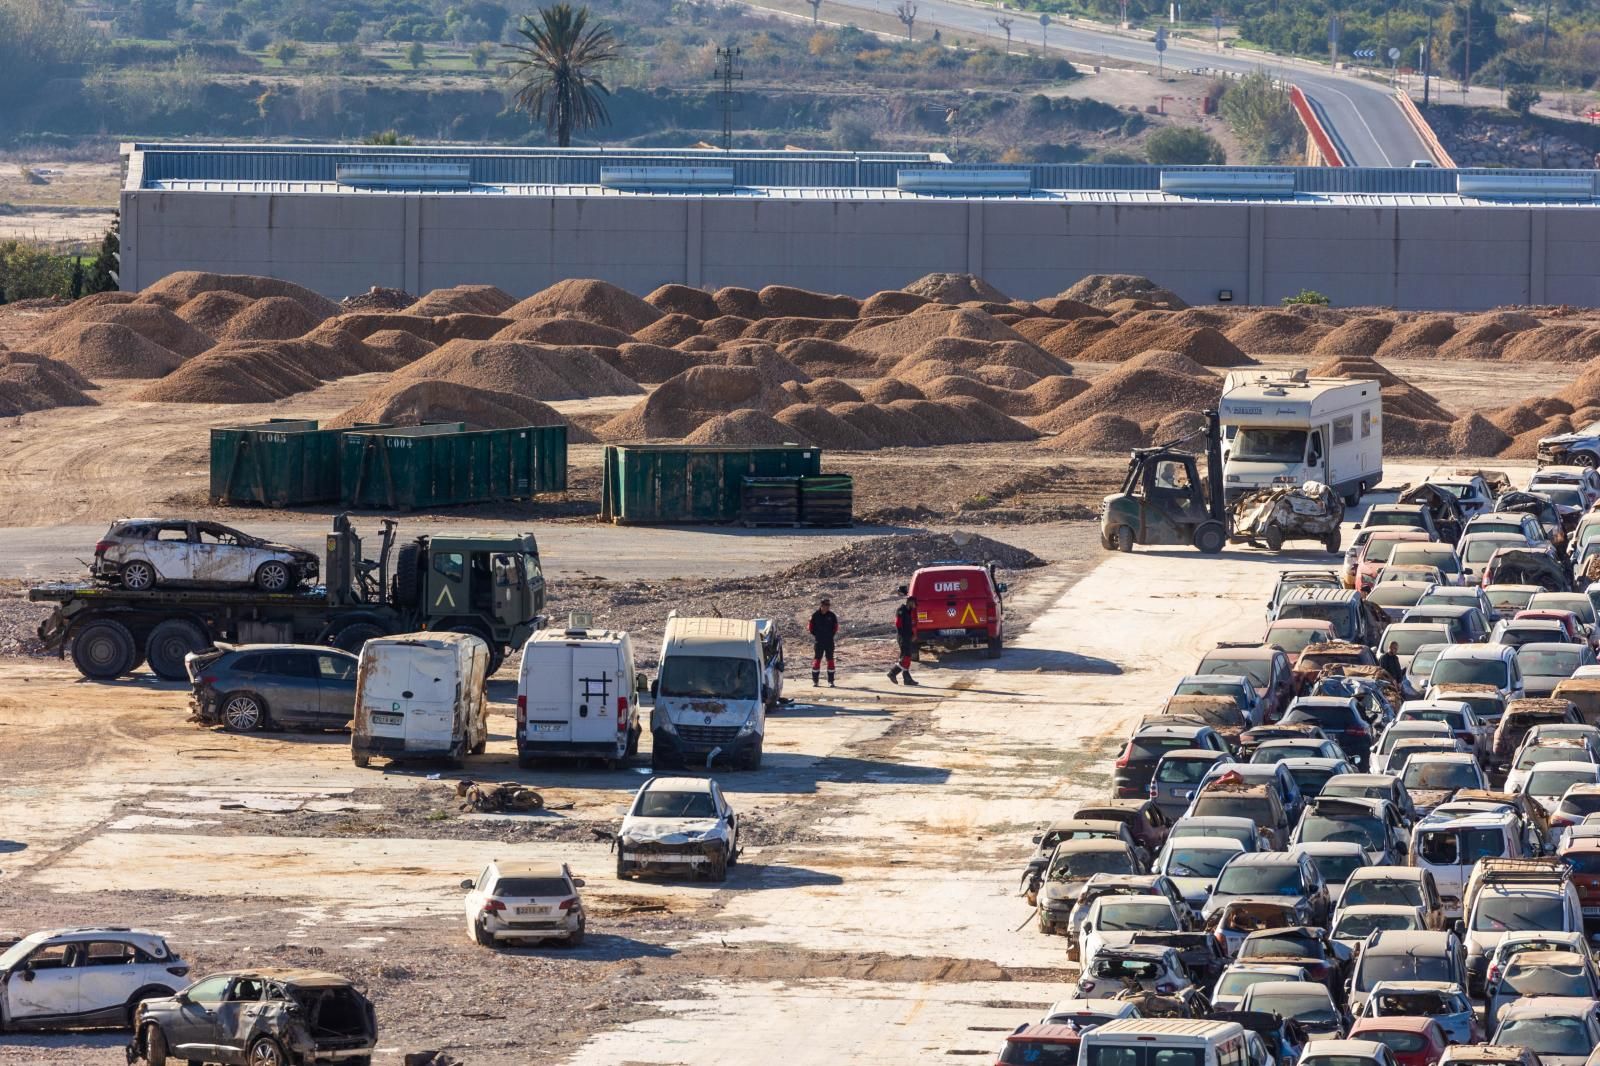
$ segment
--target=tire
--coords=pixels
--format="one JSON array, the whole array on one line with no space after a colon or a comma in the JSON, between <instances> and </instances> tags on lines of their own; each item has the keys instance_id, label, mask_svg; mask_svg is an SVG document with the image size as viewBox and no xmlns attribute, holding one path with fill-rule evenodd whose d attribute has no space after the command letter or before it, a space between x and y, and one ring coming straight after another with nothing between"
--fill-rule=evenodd
<instances>
[{"instance_id":1,"label":"tire","mask_svg":"<svg viewBox=\"0 0 1600 1066\"><path fill-rule=\"evenodd\" d=\"M257 588L266 593L285 593L291 591L297 582L294 570L289 563L278 560L269 560L258 567L254 577L254 582Z\"/></svg>"},{"instance_id":2,"label":"tire","mask_svg":"<svg viewBox=\"0 0 1600 1066\"><path fill-rule=\"evenodd\" d=\"M147 591L155 587L158 577L152 564L144 560L135 560L124 564L120 573L121 586L130 591Z\"/></svg>"},{"instance_id":3,"label":"tire","mask_svg":"<svg viewBox=\"0 0 1600 1066\"><path fill-rule=\"evenodd\" d=\"M628 879L629 875L629 871L626 863L623 857L621 845L619 841L616 865L616 876L619 881Z\"/></svg>"},{"instance_id":4,"label":"tire","mask_svg":"<svg viewBox=\"0 0 1600 1066\"><path fill-rule=\"evenodd\" d=\"M110 680L131 672L138 660L136 641L127 626L113 619L102 618L87 623L74 634L72 645L72 657L75 665L83 676L94 679Z\"/></svg>"},{"instance_id":5,"label":"tire","mask_svg":"<svg viewBox=\"0 0 1600 1066\"><path fill-rule=\"evenodd\" d=\"M151 1024L146 1027L145 1034L145 1056L148 1066L166 1066L169 1054L168 1044L163 1032L158 1025Z\"/></svg>"},{"instance_id":6,"label":"tire","mask_svg":"<svg viewBox=\"0 0 1600 1066\"><path fill-rule=\"evenodd\" d=\"M247 1066L288 1066L289 1061L277 1040L271 1037L262 1037L250 1045L246 1058Z\"/></svg>"},{"instance_id":7,"label":"tire","mask_svg":"<svg viewBox=\"0 0 1600 1066\"><path fill-rule=\"evenodd\" d=\"M352 757L353 764L358 768L364 769L370 767L371 757L365 754L353 754Z\"/></svg>"},{"instance_id":8,"label":"tire","mask_svg":"<svg viewBox=\"0 0 1600 1066\"><path fill-rule=\"evenodd\" d=\"M1196 529L1193 536L1193 545L1204 554L1216 554L1221 551L1226 541L1226 532L1222 524L1216 521L1208 521L1200 524Z\"/></svg>"},{"instance_id":9,"label":"tire","mask_svg":"<svg viewBox=\"0 0 1600 1066\"><path fill-rule=\"evenodd\" d=\"M336 632L332 639L333 646L353 654L359 654L362 647L368 640L387 635L386 631L376 624L365 622L354 622Z\"/></svg>"},{"instance_id":10,"label":"tire","mask_svg":"<svg viewBox=\"0 0 1600 1066\"><path fill-rule=\"evenodd\" d=\"M1261 536L1268 551L1277 552L1282 550L1284 539L1283 530L1275 524L1268 524Z\"/></svg>"},{"instance_id":11,"label":"tire","mask_svg":"<svg viewBox=\"0 0 1600 1066\"><path fill-rule=\"evenodd\" d=\"M626 744L625 755L629 757L637 756L639 749L639 745L642 732L642 726L630 729L629 738Z\"/></svg>"},{"instance_id":12,"label":"tire","mask_svg":"<svg viewBox=\"0 0 1600 1066\"><path fill-rule=\"evenodd\" d=\"M652 752L651 761L651 766L652 772L657 773L679 769L680 768L673 759L671 760L662 755Z\"/></svg>"},{"instance_id":13,"label":"tire","mask_svg":"<svg viewBox=\"0 0 1600 1066\"><path fill-rule=\"evenodd\" d=\"M127 1026L131 1031L134 1021L134 1017L140 1004L147 999L168 997L175 994L175 990L165 986L150 986L139 990L131 996L125 1005L125 1017Z\"/></svg>"},{"instance_id":14,"label":"tire","mask_svg":"<svg viewBox=\"0 0 1600 1066\"><path fill-rule=\"evenodd\" d=\"M579 928L567 937L565 943L569 947L579 947L584 943L586 930L586 919L580 918Z\"/></svg>"},{"instance_id":15,"label":"tire","mask_svg":"<svg viewBox=\"0 0 1600 1066\"><path fill-rule=\"evenodd\" d=\"M1593 469L1600 465L1600 457L1592 452L1583 451L1570 454L1568 458L1575 465L1588 468Z\"/></svg>"},{"instance_id":16,"label":"tire","mask_svg":"<svg viewBox=\"0 0 1600 1066\"><path fill-rule=\"evenodd\" d=\"M749 754L745 757L743 768L750 771L755 771L761 768L763 756L764 738L758 737L755 745Z\"/></svg>"},{"instance_id":17,"label":"tire","mask_svg":"<svg viewBox=\"0 0 1600 1066\"><path fill-rule=\"evenodd\" d=\"M533 768L535 761L532 756L519 754L517 758L517 764L519 769L528 770Z\"/></svg>"},{"instance_id":18,"label":"tire","mask_svg":"<svg viewBox=\"0 0 1600 1066\"><path fill-rule=\"evenodd\" d=\"M1324 549L1330 553L1337 554L1340 552L1342 545L1342 537L1340 529L1336 528L1330 532L1324 540Z\"/></svg>"},{"instance_id":19,"label":"tire","mask_svg":"<svg viewBox=\"0 0 1600 1066\"><path fill-rule=\"evenodd\" d=\"M1130 527L1123 525L1117 527L1113 533L1113 539L1115 543L1115 550L1125 553L1133 552L1134 540L1133 532Z\"/></svg>"},{"instance_id":20,"label":"tire","mask_svg":"<svg viewBox=\"0 0 1600 1066\"><path fill-rule=\"evenodd\" d=\"M202 651L212 646L206 631L195 623L181 619L167 619L157 624L150 632L146 640L146 657L151 670L159 677L168 681L187 681L184 658L189 653Z\"/></svg>"},{"instance_id":21,"label":"tire","mask_svg":"<svg viewBox=\"0 0 1600 1066\"><path fill-rule=\"evenodd\" d=\"M487 933L481 922L474 922L473 927L473 936L474 942L480 946L491 948L495 947L495 939Z\"/></svg>"},{"instance_id":22,"label":"tire","mask_svg":"<svg viewBox=\"0 0 1600 1066\"><path fill-rule=\"evenodd\" d=\"M996 636L988 641L986 649L986 657L990 659L998 659L1002 657L1003 643L1003 636Z\"/></svg>"},{"instance_id":23,"label":"tire","mask_svg":"<svg viewBox=\"0 0 1600 1066\"><path fill-rule=\"evenodd\" d=\"M709 865L707 872L708 879L721 884L727 880L728 861L725 853Z\"/></svg>"},{"instance_id":24,"label":"tire","mask_svg":"<svg viewBox=\"0 0 1600 1066\"><path fill-rule=\"evenodd\" d=\"M421 572L420 568L421 550L417 544L409 544L399 548L396 555L396 567L391 583L391 599L399 607L412 607L421 601Z\"/></svg>"},{"instance_id":25,"label":"tire","mask_svg":"<svg viewBox=\"0 0 1600 1066\"><path fill-rule=\"evenodd\" d=\"M485 753L487 742L487 735L473 745L468 752L472 755L481 755Z\"/></svg>"},{"instance_id":26,"label":"tire","mask_svg":"<svg viewBox=\"0 0 1600 1066\"><path fill-rule=\"evenodd\" d=\"M266 728L271 719L265 701L254 693L240 692L228 695L222 702L220 715L225 731L240 733L256 732Z\"/></svg>"}]
</instances>

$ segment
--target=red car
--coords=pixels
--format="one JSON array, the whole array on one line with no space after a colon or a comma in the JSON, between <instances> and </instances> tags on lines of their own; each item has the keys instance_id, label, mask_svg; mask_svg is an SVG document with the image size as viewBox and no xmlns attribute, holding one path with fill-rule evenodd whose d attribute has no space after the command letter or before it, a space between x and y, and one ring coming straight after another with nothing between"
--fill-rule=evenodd
<instances>
[{"instance_id":1,"label":"red car","mask_svg":"<svg viewBox=\"0 0 1600 1066\"><path fill-rule=\"evenodd\" d=\"M1436 1066L1450 1041L1437 1021L1429 1017L1377 1017L1357 1019L1347 1036L1348 1039L1363 1039L1382 1043L1390 1049L1400 1066Z\"/></svg>"},{"instance_id":2,"label":"red car","mask_svg":"<svg viewBox=\"0 0 1600 1066\"><path fill-rule=\"evenodd\" d=\"M993 567L966 563L944 563L921 568L914 572L910 584L900 588L901 595L910 595L916 602L915 642L917 647L938 647L948 649L977 646L985 647L989 658L1000 658L1004 632L1003 594L1008 586L996 579Z\"/></svg>"},{"instance_id":3,"label":"red car","mask_svg":"<svg viewBox=\"0 0 1600 1066\"><path fill-rule=\"evenodd\" d=\"M1566 861L1572 868L1571 880L1577 890L1585 918L1585 924L1591 928L1600 923L1600 838L1581 837L1571 841L1558 852L1558 857ZM1552 824L1557 824L1553 817Z\"/></svg>"},{"instance_id":4,"label":"red car","mask_svg":"<svg viewBox=\"0 0 1600 1066\"><path fill-rule=\"evenodd\" d=\"M1082 1033L1075 1025L1037 1023L1021 1026L1009 1036L995 1061L998 1066L1076 1066Z\"/></svg>"}]
</instances>

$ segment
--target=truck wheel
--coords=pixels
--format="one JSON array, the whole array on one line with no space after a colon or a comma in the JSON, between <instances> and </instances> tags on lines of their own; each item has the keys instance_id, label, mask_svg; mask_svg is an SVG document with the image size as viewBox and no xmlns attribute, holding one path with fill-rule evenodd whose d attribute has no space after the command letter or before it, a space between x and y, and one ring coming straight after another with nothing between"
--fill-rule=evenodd
<instances>
[{"instance_id":1,"label":"truck wheel","mask_svg":"<svg viewBox=\"0 0 1600 1066\"><path fill-rule=\"evenodd\" d=\"M1125 553L1131 553L1134 545L1133 531L1127 525L1117 526L1113 534L1115 550Z\"/></svg>"},{"instance_id":2,"label":"truck wheel","mask_svg":"<svg viewBox=\"0 0 1600 1066\"><path fill-rule=\"evenodd\" d=\"M1203 553L1214 554L1221 552L1226 540L1226 533L1222 523L1215 521L1209 521L1203 523L1196 528L1193 537L1194 546Z\"/></svg>"},{"instance_id":3,"label":"truck wheel","mask_svg":"<svg viewBox=\"0 0 1600 1066\"><path fill-rule=\"evenodd\" d=\"M366 754L354 754L353 752L352 757L353 764L358 768L364 769L370 767L371 757Z\"/></svg>"},{"instance_id":4,"label":"truck wheel","mask_svg":"<svg viewBox=\"0 0 1600 1066\"><path fill-rule=\"evenodd\" d=\"M223 703L220 717L226 731L244 733L264 729L270 720L265 703L258 697L251 693L236 693L226 698Z\"/></svg>"},{"instance_id":5,"label":"truck wheel","mask_svg":"<svg viewBox=\"0 0 1600 1066\"><path fill-rule=\"evenodd\" d=\"M161 1029L153 1024L146 1027L145 1036L145 1057L149 1066L166 1066L169 1053L167 1042Z\"/></svg>"},{"instance_id":6,"label":"truck wheel","mask_svg":"<svg viewBox=\"0 0 1600 1066\"><path fill-rule=\"evenodd\" d=\"M1268 551L1277 552L1282 550L1284 539L1283 530L1275 524L1268 524L1263 532L1262 538Z\"/></svg>"},{"instance_id":7,"label":"truck wheel","mask_svg":"<svg viewBox=\"0 0 1600 1066\"><path fill-rule=\"evenodd\" d=\"M157 576L152 564L144 560L135 560L124 564L120 574L122 587L130 591L146 591L154 587L157 581Z\"/></svg>"},{"instance_id":8,"label":"truck wheel","mask_svg":"<svg viewBox=\"0 0 1600 1066\"><path fill-rule=\"evenodd\" d=\"M167 619L157 624L151 631L146 642L146 653L150 668L158 677L168 681L182 681L188 679L183 658L189 653L204 651L211 643L205 631L195 623L181 619Z\"/></svg>"},{"instance_id":9,"label":"truck wheel","mask_svg":"<svg viewBox=\"0 0 1600 1066\"><path fill-rule=\"evenodd\" d=\"M625 755L629 757L638 755L640 738L642 733L642 727L636 727L630 730L628 739L625 750Z\"/></svg>"},{"instance_id":10,"label":"truck wheel","mask_svg":"<svg viewBox=\"0 0 1600 1066\"><path fill-rule=\"evenodd\" d=\"M385 630L375 624L363 622L357 622L346 626L335 634L332 639L334 646L351 654L359 654L365 643L369 640L387 635Z\"/></svg>"},{"instance_id":11,"label":"truck wheel","mask_svg":"<svg viewBox=\"0 0 1600 1066\"><path fill-rule=\"evenodd\" d=\"M674 762L663 755L652 751L651 762L651 770L655 773L660 773L680 768Z\"/></svg>"},{"instance_id":12,"label":"truck wheel","mask_svg":"<svg viewBox=\"0 0 1600 1066\"><path fill-rule=\"evenodd\" d=\"M131 671L137 662L137 646L131 631L120 622L110 619L100 619L88 623L79 629L73 638L72 653L74 664L85 677L103 680L114 679Z\"/></svg>"},{"instance_id":13,"label":"truck wheel","mask_svg":"<svg viewBox=\"0 0 1600 1066\"><path fill-rule=\"evenodd\" d=\"M411 607L420 602L421 592L420 547L414 543L402 546L397 550L395 571L391 584L391 599L398 607Z\"/></svg>"},{"instance_id":14,"label":"truck wheel","mask_svg":"<svg viewBox=\"0 0 1600 1066\"><path fill-rule=\"evenodd\" d=\"M998 635L988 641L986 651L986 657L990 659L997 659L1001 658L1003 646L1003 637Z\"/></svg>"}]
</instances>

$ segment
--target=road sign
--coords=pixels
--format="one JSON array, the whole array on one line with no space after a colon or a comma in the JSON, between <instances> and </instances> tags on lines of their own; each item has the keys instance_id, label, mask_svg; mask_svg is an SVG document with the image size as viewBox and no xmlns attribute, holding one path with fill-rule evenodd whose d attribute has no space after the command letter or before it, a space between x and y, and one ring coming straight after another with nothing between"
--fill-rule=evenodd
<instances>
[{"instance_id":1,"label":"road sign","mask_svg":"<svg viewBox=\"0 0 1600 1066\"><path fill-rule=\"evenodd\" d=\"M1395 47L1388 48L1387 55L1388 59L1392 62L1397 62L1401 55L1400 49Z\"/></svg>"},{"instance_id":2,"label":"road sign","mask_svg":"<svg viewBox=\"0 0 1600 1066\"><path fill-rule=\"evenodd\" d=\"M1223 21L1220 14L1214 14L1212 18L1212 23L1215 30L1220 32Z\"/></svg>"},{"instance_id":3,"label":"road sign","mask_svg":"<svg viewBox=\"0 0 1600 1066\"><path fill-rule=\"evenodd\" d=\"M1165 27L1158 27L1156 31L1154 42L1156 50L1163 53L1167 47L1167 33Z\"/></svg>"},{"instance_id":4,"label":"road sign","mask_svg":"<svg viewBox=\"0 0 1600 1066\"><path fill-rule=\"evenodd\" d=\"M1357 49L1351 53L1354 58L1361 59L1372 59L1376 57L1376 51L1373 49Z\"/></svg>"},{"instance_id":5,"label":"road sign","mask_svg":"<svg viewBox=\"0 0 1600 1066\"><path fill-rule=\"evenodd\" d=\"M1050 16L1046 13L1042 13L1039 17L1039 24L1044 27L1048 27L1051 23Z\"/></svg>"}]
</instances>

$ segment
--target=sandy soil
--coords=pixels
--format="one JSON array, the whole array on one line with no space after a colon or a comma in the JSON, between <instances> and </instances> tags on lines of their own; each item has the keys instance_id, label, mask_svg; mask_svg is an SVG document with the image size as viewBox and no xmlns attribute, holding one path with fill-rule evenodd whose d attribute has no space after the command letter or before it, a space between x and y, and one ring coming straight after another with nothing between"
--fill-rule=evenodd
<instances>
[{"instance_id":1,"label":"sandy soil","mask_svg":"<svg viewBox=\"0 0 1600 1066\"><path fill-rule=\"evenodd\" d=\"M108 161L84 162L45 159L20 162L9 154L0 154L0 239L23 239L74 245L97 245L113 220L121 178L121 163L114 157Z\"/></svg>"}]
</instances>

